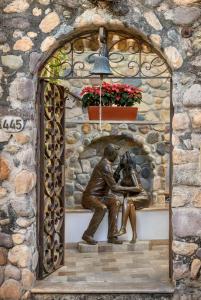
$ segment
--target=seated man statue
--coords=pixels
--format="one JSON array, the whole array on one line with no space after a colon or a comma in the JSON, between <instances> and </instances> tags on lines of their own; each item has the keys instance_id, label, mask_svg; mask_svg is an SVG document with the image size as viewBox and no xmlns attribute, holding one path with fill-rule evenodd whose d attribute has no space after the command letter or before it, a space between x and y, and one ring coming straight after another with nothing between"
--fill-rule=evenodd
<instances>
[{"instance_id":1,"label":"seated man statue","mask_svg":"<svg viewBox=\"0 0 201 300\"><path fill-rule=\"evenodd\" d=\"M108 144L105 148L103 157L97 165L95 166L88 184L84 192L83 193L82 204L84 208L94 210L94 213L88 227L81 238L89 244L94 244L98 243L93 239L93 237L107 210L109 210L108 219L108 242L111 243L119 244L122 242L117 240L117 218L119 210L120 205L120 201L117 200L115 196L109 193L110 191L120 193L135 192L139 191L138 187L129 187L118 185L113 177L113 173L111 164L114 162L118 155L117 149L118 148L111 144Z\"/></svg>"}]
</instances>

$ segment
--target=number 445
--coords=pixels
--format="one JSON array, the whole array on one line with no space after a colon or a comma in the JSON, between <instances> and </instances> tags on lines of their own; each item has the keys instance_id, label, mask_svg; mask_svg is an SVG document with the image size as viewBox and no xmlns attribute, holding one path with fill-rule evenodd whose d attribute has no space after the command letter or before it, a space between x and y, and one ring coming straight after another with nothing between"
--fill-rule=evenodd
<instances>
[{"instance_id":1,"label":"number 445","mask_svg":"<svg viewBox=\"0 0 201 300\"><path fill-rule=\"evenodd\" d=\"M18 132L22 130L23 130L24 126L24 122L21 118L8 116L9 117L5 117L1 120L0 125L1 129L7 132Z\"/></svg>"}]
</instances>

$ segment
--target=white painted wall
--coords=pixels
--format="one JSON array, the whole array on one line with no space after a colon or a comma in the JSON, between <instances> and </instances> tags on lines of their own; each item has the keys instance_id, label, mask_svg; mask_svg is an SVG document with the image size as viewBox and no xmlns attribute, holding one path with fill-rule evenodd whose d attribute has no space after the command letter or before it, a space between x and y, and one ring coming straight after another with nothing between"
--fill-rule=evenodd
<instances>
[{"instance_id":1,"label":"white painted wall","mask_svg":"<svg viewBox=\"0 0 201 300\"><path fill-rule=\"evenodd\" d=\"M151 211L147 211L139 210L137 213L137 228L138 240L156 240L169 239L169 214L168 210ZM81 238L83 233L87 227L92 216L91 212L85 211L87 212L67 212L65 216L65 243L73 243L78 242L82 240ZM107 214L106 214L97 231L94 238L99 241L107 241ZM130 240L132 235L131 227L129 222L127 229L127 234L123 235L120 239L126 240ZM121 217L119 216L118 224L120 228Z\"/></svg>"}]
</instances>

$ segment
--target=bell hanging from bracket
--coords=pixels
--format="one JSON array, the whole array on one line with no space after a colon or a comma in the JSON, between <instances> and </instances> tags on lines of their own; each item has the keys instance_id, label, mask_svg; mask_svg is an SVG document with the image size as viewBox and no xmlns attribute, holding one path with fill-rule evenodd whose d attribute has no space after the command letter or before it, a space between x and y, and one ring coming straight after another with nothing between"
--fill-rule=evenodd
<instances>
[{"instance_id":1,"label":"bell hanging from bracket","mask_svg":"<svg viewBox=\"0 0 201 300\"><path fill-rule=\"evenodd\" d=\"M92 71L89 73L93 75L98 75L102 76L107 75L111 75L113 74L110 68L109 60L108 57L107 42L107 38L106 31L104 27L100 27L99 32L99 43L100 45L99 56L96 56L95 59L94 65Z\"/></svg>"},{"instance_id":2,"label":"bell hanging from bracket","mask_svg":"<svg viewBox=\"0 0 201 300\"><path fill-rule=\"evenodd\" d=\"M104 56L103 56L100 55L95 58L94 66L91 72L90 73L90 74L95 75L112 75L112 73L110 67L108 58Z\"/></svg>"}]
</instances>

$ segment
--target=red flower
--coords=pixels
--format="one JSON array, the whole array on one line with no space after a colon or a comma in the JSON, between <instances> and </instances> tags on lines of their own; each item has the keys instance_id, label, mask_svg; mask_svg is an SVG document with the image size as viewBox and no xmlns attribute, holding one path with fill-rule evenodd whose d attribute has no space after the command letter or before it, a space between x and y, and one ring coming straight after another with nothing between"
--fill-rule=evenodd
<instances>
[{"instance_id":1,"label":"red flower","mask_svg":"<svg viewBox=\"0 0 201 300\"><path fill-rule=\"evenodd\" d=\"M142 90L134 86L126 84L117 83L113 83L103 82L102 85L102 94L101 92L102 97L103 105L111 105L113 104L121 106L132 105L136 102L138 103L141 101L142 97L141 92L142 94ZM87 86L81 91L81 95L83 100L83 106L85 107L89 105L98 105L98 104L100 100L100 86Z\"/></svg>"}]
</instances>

